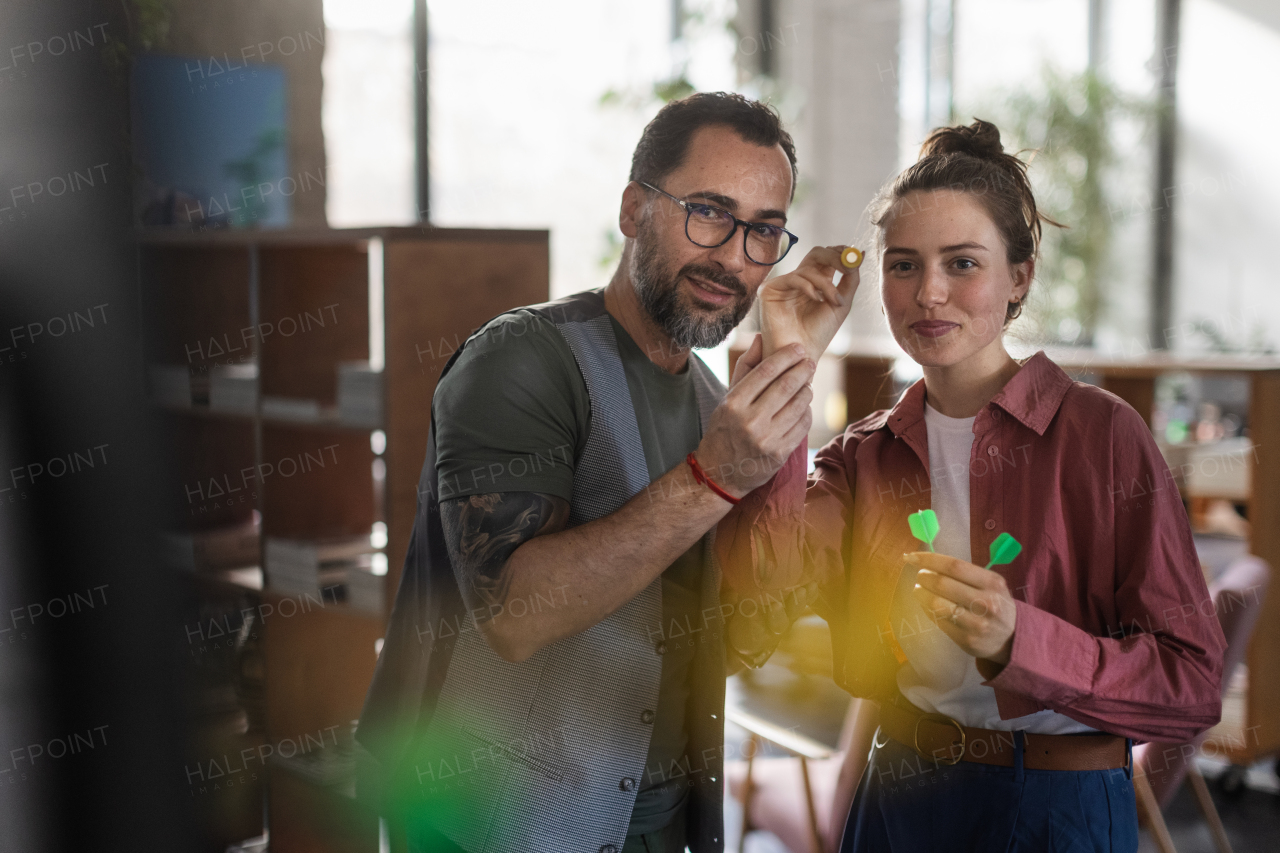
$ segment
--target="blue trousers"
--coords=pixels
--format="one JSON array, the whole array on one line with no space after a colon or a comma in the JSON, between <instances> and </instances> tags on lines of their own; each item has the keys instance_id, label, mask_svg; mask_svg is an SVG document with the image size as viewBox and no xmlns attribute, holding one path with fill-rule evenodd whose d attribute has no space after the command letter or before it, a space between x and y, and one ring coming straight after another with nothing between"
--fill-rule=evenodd
<instances>
[{"instance_id":1,"label":"blue trousers","mask_svg":"<svg viewBox=\"0 0 1280 853\"><path fill-rule=\"evenodd\" d=\"M961 761L954 766L937 765L918 756L912 748L892 740L874 749L854 800L841 843L841 853L962 853L1135 853L1139 843L1134 789L1127 769L1092 771L1024 770L1021 764L1022 739L1019 735L1014 768L1006 768Z\"/></svg>"}]
</instances>

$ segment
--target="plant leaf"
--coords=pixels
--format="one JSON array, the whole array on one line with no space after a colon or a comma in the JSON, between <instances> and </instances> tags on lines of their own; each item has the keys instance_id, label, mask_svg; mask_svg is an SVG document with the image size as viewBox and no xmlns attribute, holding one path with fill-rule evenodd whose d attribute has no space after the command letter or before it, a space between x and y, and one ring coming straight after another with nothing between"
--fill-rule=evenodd
<instances>
[{"instance_id":1,"label":"plant leaf","mask_svg":"<svg viewBox=\"0 0 1280 853\"><path fill-rule=\"evenodd\" d=\"M939 525L935 512L931 509L925 509L908 516L908 522L913 536L925 543L929 550L933 552L932 542L938 533Z\"/></svg>"},{"instance_id":2,"label":"plant leaf","mask_svg":"<svg viewBox=\"0 0 1280 853\"><path fill-rule=\"evenodd\" d=\"M994 566L1008 564L1022 552L1022 545L1007 532L1002 532L990 545L990 561L985 568L989 569Z\"/></svg>"}]
</instances>

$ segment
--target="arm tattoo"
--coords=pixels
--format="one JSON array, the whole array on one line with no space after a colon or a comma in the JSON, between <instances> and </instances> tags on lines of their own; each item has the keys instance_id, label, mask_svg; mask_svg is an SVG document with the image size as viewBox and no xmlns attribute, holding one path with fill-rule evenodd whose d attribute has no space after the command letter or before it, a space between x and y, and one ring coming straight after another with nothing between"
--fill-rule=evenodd
<instances>
[{"instance_id":1,"label":"arm tattoo","mask_svg":"<svg viewBox=\"0 0 1280 853\"><path fill-rule=\"evenodd\" d=\"M511 554L522 544L535 536L563 529L569 510L568 502L556 496L531 492L505 492L469 496L441 503L441 520L450 557L456 569L464 600L479 622L488 621L505 606L512 578L508 565Z\"/></svg>"}]
</instances>

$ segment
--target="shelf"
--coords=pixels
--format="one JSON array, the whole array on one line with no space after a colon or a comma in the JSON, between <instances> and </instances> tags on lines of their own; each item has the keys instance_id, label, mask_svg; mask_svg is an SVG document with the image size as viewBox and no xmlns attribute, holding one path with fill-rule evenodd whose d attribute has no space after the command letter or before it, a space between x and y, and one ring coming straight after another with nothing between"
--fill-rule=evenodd
<instances>
[{"instance_id":1,"label":"shelf","mask_svg":"<svg viewBox=\"0 0 1280 853\"><path fill-rule=\"evenodd\" d=\"M1067 372L1101 373L1124 378L1151 378L1171 372L1245 374L1270 371L1280 371L1280 358L1272 355L1214 354L1185 354L1163 351L1150 352L1134 358L1119 357L1099 354L1091 350L1071 348L1045 348L1046 355Z\"/></svg>"},{"instance_id":2,"label":"shelf","mask_svg":"<svg viewBox=\"0 0 1280 853\"><path fill-rule=\"evenodd\" d=\"M191 577L198 583L226 591L238 593L262 593L264 589L263 571L259 565L236 568L191 573Z\"/></svg>"},{"instance_id":3,"label":"shelf","mask_svg":"<svg viewBox=\"0 0 1280 853\"><path fill-rule=\"evenodd\" d=\"M274 426L301 427L310 427L318 429L333 429L367 433L386 428L384 423L359 423L342 420L336 409L321 409L319 417L313 420L297 418L275 417L262 416L261 420L264 424Z\"/></svg>"},{"instance_id":4,"label":"shelf","mask_svg":"<svg viewBox=\"0 0 1280 853\"><path fill-rule=\"evenodd\" d=\"M182 406L157 402L153 402L154 409L162 413L218 421L228 421L238 423L252 423L256 416L252 413L218 409L214 409L206 405L200 405Z\"/></svg>"},{"instance_id":5,"label":"shelf","mask_svg":"<svg viewBox=\"0 0 1280 853\"><path fill-rule=\"evenodd\" d=\"M362 710L416 513L417 484L428 439L431 399L448 354L430 350L442 340L460 342L489 318L517 306L547 301L550 293L547 231L412 228L149 231L138 233L146 327L144 363L158 366L156 386L183 398L185 367L197 388L228 364L257 364L256 379L246 372L222 399L253 406L252 410L213 409L206 404L155 406L170 464L162 497L171 511L165 527L179 534L243 522L259 512L262 537L308 540L369 534L376 521L386 521L387 575L361 575L363 600L371 603L381 582L383 612L270 586L270 565L262 572L266 538L252 567L217 571L188 571L196 606L203 611L253 606L262 616L255 654L260 655L262 701L252 703L268 743L349 726ZM376 851L377 819L352 804L349 782L317 786L295 767L272 766L267 771L271 848L280 851ZM303 401L304 419L263 414L263 400L270 397ZM370 249L381 240L382 281L371 281ZM366 421L344 420L338 407L340 384L347 412L383 413ZM384 431L386 446L376 465L369 433Z\"/></svg>"},{"instance_id":6,"label":"shelf","mask_svg":"<svg viewBox=\"0 0 1280 853\"><path fill-rule=\"evenodd\" d=\"M154 409L163 413L203 419L230 421L240 423L251 423L256 420L268 425L277 425L293 427L313 427L321 429L336 429L367 433L384 428L385 424L347 421L342 419L336 407L321 408L318 418L312 419L265 416L256 411L252 412L213 408L207 405L197 404L186 406L153 402Z\"/></svg>"},{"instance_id":7,"label":"shelf","mask_svg":"<svg viewBox=\"0 0 1280 853\"><path fill-rule=\"evenodd\" d=\"M432 242L490 242L547 244L550 233L544 229L510 229L444 228L433 226L392 226L348 229L305 228L249 230L211 229L139 229L135 237L143 246L164 247L192 247L200 249L257 246L306 246L362 243L375 238L387 241Z\"/></svg>"}]
</instances>

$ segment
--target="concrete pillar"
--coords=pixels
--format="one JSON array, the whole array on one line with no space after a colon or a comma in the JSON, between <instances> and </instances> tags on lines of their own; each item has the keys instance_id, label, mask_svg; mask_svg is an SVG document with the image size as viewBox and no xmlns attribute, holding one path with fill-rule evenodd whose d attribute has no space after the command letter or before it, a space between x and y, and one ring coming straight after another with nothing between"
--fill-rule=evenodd
<instances>
[{"instance_id":1,"label":"concrete pillar","mask_svg":"<svg viewBox=\"0 0 1280 853\"><path fill-rule=\"evenodd\" d=\"M740 0L737 23L739 66L764 96L772 96L797 143L800 178L790 228L802 238L796 252L818 245L852 242L866 248L871 232L865 209L883 183L897 173L899 152L898 57L900 14L898 0L771 0ZM887 336L875 288L878 276L868 266L846 330L855 335ZM774 72L772 78L759 75L762 69Z\"/></svg>"}]
</instances>

